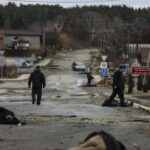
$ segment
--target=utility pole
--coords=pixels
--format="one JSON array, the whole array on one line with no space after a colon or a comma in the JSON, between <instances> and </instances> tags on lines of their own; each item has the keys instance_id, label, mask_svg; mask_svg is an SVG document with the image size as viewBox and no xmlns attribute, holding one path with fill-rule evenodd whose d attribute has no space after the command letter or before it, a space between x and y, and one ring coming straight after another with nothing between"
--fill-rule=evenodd
<instances>
[{"instance_id":1,"label":"utility pole","mask_svg":"<svg viewBox=\"0 0 150 150\"><path fill-rule=\"evenodd\" d=\"M43 46L44 54L44 58L47 54L46 53L48 52L46 52L45 39L45 33L46 35L45 31L46 32L44 28L43 33Z\"/></svg>"},{"instance_id":2,"label":"utility pole","mask_svg":"<svg viewBox=\"0 0 150 150\"><path fill-rule=\"evenodd\" d=\"M150 59L150 50L149 52L147 61L147 65L145 66L149 67ZM146 75L144 75L143 84L144 86L146 83Z\"/></svg>"}]
</instances>

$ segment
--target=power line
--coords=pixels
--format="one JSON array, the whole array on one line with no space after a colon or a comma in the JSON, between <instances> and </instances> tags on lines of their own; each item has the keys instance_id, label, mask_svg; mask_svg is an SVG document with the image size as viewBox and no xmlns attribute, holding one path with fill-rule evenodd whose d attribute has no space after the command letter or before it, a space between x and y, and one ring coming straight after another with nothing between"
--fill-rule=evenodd
<instances>
[{"instance_id":1,"label":"power line","mask_svg":"<svg viewBox=\"0 0 150 150\"><path fill-rule=\"evenodd\" d=\"M56 1L44 0L5 0L5 1L9 2L13 2L28 3L42 3L53 4L60 3L58 4L67 3L99 3L108 2L119 1L121 0L84 0L86 1L82 0L76 1L75 0L71 1L64 0L62 1L58 0L60 1Z\"/></svg>"}]
</instances>

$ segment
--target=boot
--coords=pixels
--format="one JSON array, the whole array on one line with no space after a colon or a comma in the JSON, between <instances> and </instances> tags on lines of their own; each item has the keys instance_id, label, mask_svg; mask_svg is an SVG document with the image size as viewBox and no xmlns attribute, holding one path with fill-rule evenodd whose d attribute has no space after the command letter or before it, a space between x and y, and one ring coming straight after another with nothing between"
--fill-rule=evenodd
<instances>
[{"instance_id":1,"label":"boot","mask_svg":"<svg viewBox=\"0 0 150 150\"><path fill-rule=\"evenodd\" d=\"M127 104L125 102L121 102L121 107L127 107Z\"/></svg>"},{"instance_id":2,"label":"boot","mask_svg":"<svg viewBox=\"0 0 150 150\"><path fill-rule=\"evenodd\" d=\"M105 103L102 103L102 106L110 106L111 102L107 99L103 102Z\"/></svg>"}]
</instances>

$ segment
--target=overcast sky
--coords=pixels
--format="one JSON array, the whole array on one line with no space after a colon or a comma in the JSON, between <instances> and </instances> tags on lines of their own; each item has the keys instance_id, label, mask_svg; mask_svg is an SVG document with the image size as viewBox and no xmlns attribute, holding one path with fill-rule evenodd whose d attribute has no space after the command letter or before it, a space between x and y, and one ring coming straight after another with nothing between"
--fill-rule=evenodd
<instances>
[{"instance_id":1,"label":"overcast sky","mask_svg":"<svg viewBox=\"0 0 150 150\"><path fill-rule=\"evenodd\" d=\"M150 0L0 0L0 3L3 4L7 4L9 2L16 2L14 3L19 4L21 2L23 4L37 4L37 3L41 4L45 4L54 5L58 4L64 7L72 7L78 5L78 6L82 6L87 5L85 6L94 5L110 5L108 6L117 5L125 5L131 7L137 8L142 7L140 8L146 7L150 7Z\"/></svg>"}]
</instances>

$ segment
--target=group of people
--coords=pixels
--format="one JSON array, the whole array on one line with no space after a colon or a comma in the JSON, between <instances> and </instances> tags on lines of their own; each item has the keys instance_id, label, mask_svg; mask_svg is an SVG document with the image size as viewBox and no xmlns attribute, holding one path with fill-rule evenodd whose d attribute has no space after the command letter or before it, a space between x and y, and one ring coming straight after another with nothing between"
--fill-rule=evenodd
<instances>
[{"instance_id":1,"label":"group of people","mask_svg":"<svg viewBox=\"0 0 150 150\"><path fill-rule=\"evenodd\" d=\"M30 74L28 81L28 87L30 88L32 83L32 104L34 104L36 102L37 105L40 105L41 101L42 93L42 88L45 88L46 84L46 82L45 77L40 68L40 66L36 66L35 70ZM125 86L124 82L123 67L121 66L119 66L119 69L115 71L115 73L113 75L113 81L112 88L113 86L113 91L111 95L108 100L107 100L101 105L104 106L110 106L113 101L116 95L118 94L120 101L121 106L124 107L126 106L124 99L124 86ZM88 71L87 76L87 85L89 86L91 83L91 81L93 78L91 71Z\"/></svg>"}]
</instances>

